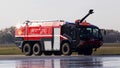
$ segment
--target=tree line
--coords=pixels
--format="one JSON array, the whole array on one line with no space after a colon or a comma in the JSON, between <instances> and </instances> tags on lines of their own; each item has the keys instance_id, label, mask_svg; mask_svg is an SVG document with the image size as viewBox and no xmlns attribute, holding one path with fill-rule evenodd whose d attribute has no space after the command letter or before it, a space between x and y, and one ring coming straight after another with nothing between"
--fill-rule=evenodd
<instances>
[{"instance_id":1,"label":"tree line","mask_svg":"<svg viewBox=\"0 0 120 68\"><path fill-rule=\"evenodd\" d=\"M117 31L110 29L106 29L108 30L104 30L106 31L106 35L103 35L103 39L105 43L120 43L120 32L118 31Z\"/></svg>"},{"instance_id":2,"label":"tree line","mask_svg":"<svg viewBox=\"0 0 120 68\"><path fill-rule=\"evenodd\" d=\"M9 28L7 28L0 30L0 44L10 44L15 42L15 27L13 26ZM103 35L104 44L105 43L117 43L115 42L120 43L120 32L116 31L111 29L112 30L109 29L104 30L106 31L106 35Z\"/></svg>"},{"instance_id":3,"label":"tree line","mask_svg":"<svg viewBox=\"0 0 120 68\"><path fill-rule=\"evenodd\" d=\"M0 30L0 44L9 44L14 43L15 39L15 27L11 26L13 27L7 28Z\"/></svg>"}]
</instances>

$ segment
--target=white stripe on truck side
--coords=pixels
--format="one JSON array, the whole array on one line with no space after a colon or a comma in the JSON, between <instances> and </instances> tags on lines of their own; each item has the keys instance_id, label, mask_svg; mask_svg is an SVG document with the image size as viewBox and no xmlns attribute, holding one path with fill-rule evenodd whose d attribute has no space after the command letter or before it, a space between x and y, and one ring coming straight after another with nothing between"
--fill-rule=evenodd
<instances>
[{"instance_id":1,"label":"white stripe on truck side","mask_svg":"<svg viewBox=\"0 0 120 68\"><path fill-rule=\"evenodd\" d=\"M53 49L54 51L57 50L59 51L60 49L60 28L54 28L54 38L53 45Z\"/></svg>"}]
</instances>

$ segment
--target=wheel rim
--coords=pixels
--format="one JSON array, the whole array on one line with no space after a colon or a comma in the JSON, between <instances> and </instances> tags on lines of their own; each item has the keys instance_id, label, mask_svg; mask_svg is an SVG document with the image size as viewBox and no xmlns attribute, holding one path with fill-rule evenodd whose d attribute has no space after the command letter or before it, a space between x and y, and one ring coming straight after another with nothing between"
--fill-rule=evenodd
<instances>
[{"instance_id":1,"label":"wheel rim","mask_svg":"<svg viewBox=\"0 0 120 68\"><path fill-rule=\"evenodd\" d=\"M64 45L62 49L64 55L67 55L69 52L69 46L68 45Z\"/></svg>"},{"instance_id":2,"label":"wheel rim","mask_svg":"<svg viewBox=\"0 0 120 68\"><path fill-rule=\"evenodd\" d=\"M27 56L31 56L33 54L32 47L29 43L25 43L22 49L24 54Z\"/></svg>"},{"instance_id":3,"label":"wheel rim","mask_svg":"<svg viewBox=\"0 0 120 68\"><path fill-rule=\"evenodd\" d=\"M34 55L41 55L43 53L40 52L40 48L39 44L35 43L37 44L34 44L33 49Z\"/></svg>"},{"instance_id":4,"label":"wheel rim","mask_svg":"<svg viewBox=\"0 0 120 68\"><path fill-rule=\"evenodd\" d=\"M26 56L27 54L27 56L32 54L30 45L29 44L25 44L23 48L23 52Z\"/></svg>"},{"instance_id":5,"label":"wheel rim","mask_svg":"<svg viewBox=\"0 0 120 68\"><path fill-rule=\"evenodd\" d=\"M37 53L39 51L37 46L34 47L34 52Z\"/></svg>"},{"instance_id":6,"label":"wheel rim","mask_svg":"<svg viewBox=\"0 0 120 68\"><path fill-rule=\"evenodd\" d=\"M65 45L64 50L65 53L68 52L68 47L66 46Z\"/></svg>"}]
</instances>

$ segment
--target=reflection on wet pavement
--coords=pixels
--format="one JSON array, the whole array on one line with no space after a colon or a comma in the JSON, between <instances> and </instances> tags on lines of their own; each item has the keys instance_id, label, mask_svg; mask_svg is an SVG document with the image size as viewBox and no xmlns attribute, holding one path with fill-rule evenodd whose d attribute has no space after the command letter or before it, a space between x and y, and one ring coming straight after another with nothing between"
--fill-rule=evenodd
<instances>
[{"instance_id":1,"label":"reflection on wet pavement","mask_svg":"<svg viewBox=\"0 0 120 68\"><path fill-rule=\"evenodd\" d=\"M49 57L40 59L42 58L40 57L36 59L37 58L31 59L33 58L24 59L20 59L16 60L18 59L12 60L0 60L0 68L120 68L120 57L107 57L103 56L105 57L100 56L102 57L95 56L97 57L93 56L75 56L71 57L73 56L69 56L65 57L64 56L60 57L51 57L53 58Z\"/></svg>"}]
</instances>

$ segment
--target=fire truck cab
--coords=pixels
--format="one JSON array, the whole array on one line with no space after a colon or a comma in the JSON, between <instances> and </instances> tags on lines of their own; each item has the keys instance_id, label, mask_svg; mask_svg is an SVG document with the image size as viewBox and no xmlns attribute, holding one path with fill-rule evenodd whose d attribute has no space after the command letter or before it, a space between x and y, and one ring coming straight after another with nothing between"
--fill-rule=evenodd
<instances>
[{"instance_id":1,"label":"fire truck cab","mask_svg":"<svg viewBox=\"0 0 120 68\"><path fill-rule=\"evenodd\" d=\"M25 55L29 56L33 54L37 56L42 54L43 52L46 55L52 55L54 52L54 55L71 55L73 51L74 52L78 52L78 54L89 55L91 55L93 51L93 49L97 49L98 48L102 45L102 41L103 41L100 29L96 26L86 22L87 21L83 21L86 17L93 13L93 10L90 10L88 14L85 17L80 20L75 21L75 23L71 22L67 22L62 20L50 21L27 21L23 24L18 27L16 27L15 35L16 41L15 40L16 45L20 48Z\"/></svg>"}]
</instances>

